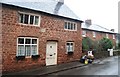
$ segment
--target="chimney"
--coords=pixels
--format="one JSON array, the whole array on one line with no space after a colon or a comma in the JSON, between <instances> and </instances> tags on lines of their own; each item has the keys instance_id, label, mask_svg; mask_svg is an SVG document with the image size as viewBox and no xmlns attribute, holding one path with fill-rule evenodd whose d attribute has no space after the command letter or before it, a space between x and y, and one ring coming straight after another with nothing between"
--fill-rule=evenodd
<instances>
[{"instance_id":1,"label":"chimney","mask_svg":"<svg viewBox=\"0 0 120 77\"><path fill-rule=\"evenodd\" d=\"M113 32L116 30L112 29L110 30Z\"/></svg>"},{"instance_id":2,"label":"chimney","mask_svg":"<svg viewBox=\"0 0 120 77\"><path fill-rule=\"evenodd\" d=\"M91 19L87 19L86 21L85 19L85 26L86 24L88 28L91 24L92 26L92 22Z\"/></svg>"},{"instance_id":3,"label":"chimney","mask_svg":"<svg viewBox=\"0 0 120 77\"><path fill-rule=\"evenodd\" d=\"M57 2L64 4L64 0L60 0Z\"/></svg>"},{"instance_id":4,"label":"chimney","mask_svg":"<svg viewBox=\"0 0 120 77\"><path fill-rule=\"evenodd\" d=\"M54 12L54 14L58 14L59 11L61 7L64 3L64 0L59 0L55 7Z\"/></svg>"}]
</instances>

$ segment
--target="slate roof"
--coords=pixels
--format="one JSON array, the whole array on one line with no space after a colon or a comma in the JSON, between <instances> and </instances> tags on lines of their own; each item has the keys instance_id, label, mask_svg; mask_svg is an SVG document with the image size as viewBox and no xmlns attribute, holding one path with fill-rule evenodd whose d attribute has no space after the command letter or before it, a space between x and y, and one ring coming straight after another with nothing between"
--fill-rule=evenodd
<instances>
[{"instance_id":1,"label":"slate roof","mask_svg":"<svg viewBox=\"0 0 120 77\"><path fill-rule=\"evenodd\" d=\"M40 11L54 15L56 15L69 18L81 21L79 17L74 13L73 12L73 11L68 8L70 7L68 7L64 4L60 7L58 12L56 14L54 11L58 2L59 1L51 0L37 0L40 2L29 2L33 0L28 1L30 0L26 1L27 0L19 0L21 1L17 0L1 0L0 2L4 4L12 5L24 8L32 9L33 10Z\"/></svg>"},{"instance_id":2,"label":"slate roof","mask_svg":"<svg viewBox=\"0 0 120 77\"><path fill-rule=\"evenodd\" d=\"M82 26L83 29L87 29L91 30L104 32L111 33L116 33L112 31L110 31L110 30L103 27L99 25L93 24L89 26L85 25L85 23L83 23Z\"/></svg>"}]
</instances>

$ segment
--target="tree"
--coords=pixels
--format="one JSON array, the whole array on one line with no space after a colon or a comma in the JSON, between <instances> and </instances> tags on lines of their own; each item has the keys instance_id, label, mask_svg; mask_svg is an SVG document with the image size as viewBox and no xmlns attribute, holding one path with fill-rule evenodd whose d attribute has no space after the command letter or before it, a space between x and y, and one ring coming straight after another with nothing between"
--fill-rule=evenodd
<instances>
[{"instance_id":1,"label":"tree","mask_svg":"<svg viewBox=\"0 0 120 77\"><path fill-rule=\"evenodd\" d=\"M94 48L94 44L93 39L92 41L89 37L85 37L84 39L83 37L82 44L82 51L86 51L91 50Z\"/></svg>"},{"instance_id":2,"label":"tree","mask_svg":"<svg viewBox=\"0 0 120 77\"><path fill-rule=\"evenodd\" d=\"M118 44L118 49L120 49L120 41Z\"/></svg>"},{"instance_id":3,"label":"tree","mask_svg":"<svg viewBox=\"0 0 120 77\"><path fill-rule=\"evenodd\" d=\"M102 50L107 51L109 49L113 48L113 44L111 40L107 38L103 38L99 41L99 45L101 49Z\"/></svg>"}]
</instances>

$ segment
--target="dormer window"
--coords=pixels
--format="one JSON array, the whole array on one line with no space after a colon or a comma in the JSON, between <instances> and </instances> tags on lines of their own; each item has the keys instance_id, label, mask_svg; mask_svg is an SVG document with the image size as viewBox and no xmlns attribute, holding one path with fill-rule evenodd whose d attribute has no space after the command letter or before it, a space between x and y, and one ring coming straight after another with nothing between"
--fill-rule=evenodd
<instances>
[{"instance_id":1,"label":"dormer window","mask_svg":"<svg viewBox=\"0 0 120 77\"><path fill-rule=\"evenodd\" d=\"M30 25L39 26L40 22L40 16L38 15L29 14L23 13L20 12L19 15L19 23L26 24Z\"/></svg>"}]
</instances>

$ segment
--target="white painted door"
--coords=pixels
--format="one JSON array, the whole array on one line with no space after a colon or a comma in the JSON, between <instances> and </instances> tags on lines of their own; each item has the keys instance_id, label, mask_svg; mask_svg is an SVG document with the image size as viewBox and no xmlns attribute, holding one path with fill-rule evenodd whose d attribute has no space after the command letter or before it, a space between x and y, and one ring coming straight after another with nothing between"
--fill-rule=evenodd
<instances>
[{"instance_id":1,"label":"white painted door","mask_svg":"<svg viewBox=\"0 0 120 77\"><path fill-rule=\"evenodd\" d=\"M46 54L46 65L56 65L57 63L57 42L55 42L49 41L48 43L47 41Z\"/></svg>"}]
</instances>

